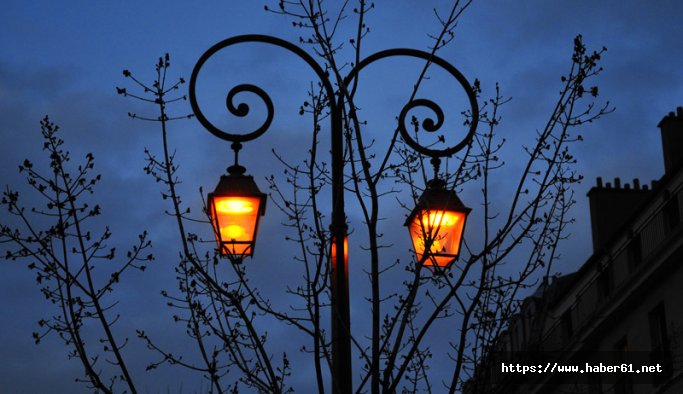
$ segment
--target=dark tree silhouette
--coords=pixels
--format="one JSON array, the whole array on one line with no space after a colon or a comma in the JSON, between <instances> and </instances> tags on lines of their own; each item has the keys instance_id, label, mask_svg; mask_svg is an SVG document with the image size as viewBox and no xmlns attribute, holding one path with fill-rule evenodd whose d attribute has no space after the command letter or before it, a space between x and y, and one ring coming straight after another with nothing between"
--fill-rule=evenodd
<instances>
[{"instance_id":1,"label":"dark tree silhouette","mask_svg":"<svg viewBox=\"0 0 683 394\"><path fill-rule=\"evenodd\" d=\"M49 171L37 170L31 161L25 160L18 170L26 175L27 183L41 196L43 204L28 209L23 205L18 192L7 187L0 202L14 218L13 222L0 224L0 242L6 245L5 258L9 260L25 259L30 269L36 272L36 281L46 299L56 306L55 314L38 322L40 330L32 334L37 344L49 332L55 332L70 349L69 357L80 359L85 371L85 382L98 392L115 393L116 382L121 382L131 394L137 392L122 352L128 340L114 337L111 327L121 317L113 311L116 301L111 293L127 271L134 269L144 271L147 263L154 259L149 252L151 245L146 232L139 234L137 242L123 258L117 256L115 248L108 247L107 243L112 235L109 228L95 229L91 224L93 218L101 214L100 206L89 201L101 176L90 174L94 167L94 156L88 152L83 163L73 168L70 164L70 155L63 147L64 141L58 137L58 127L46 117L41 122L41 130L44 142L43 148L49 158ZM93 272L95 268L109 272L103 281L101 274L96 276ZM86 323L88 333L83 333ZM84 338L95 338L88 341Z\"/></svg>"},{"instance_id":2,"label":"dark tree silhouette","mask_svg":"<svg viewBox=\"0 0 683 394\"><path fill-rule=\"evenodd\" d=\"M496 84L491 98L480 98L479 130L461 155L430 171L426 158L404 144L396 127L385 151L363 138L363 112L356 103L359 79L345 86L347 65L360 62L364 39L370 30L365 17L375 6L360 0L355 7L344 1L337 12L329 15L321 1L299 2L282 1L266 10L287 17L302 33L300 43L320 58L343 100L345 140L345 186L360 208L365 228L364 255L355 259L368 262L370 332L352 326L353 352L361 366L354 371L355 392L457 392L516 311L524 290L551 274L559 242L565 238L573 200L572 185L581 180L568 146L581 139L573 130L610 112L608 105L593 106L598 90L589 81L603 70L597 65L604 50L590 52L578 35L567 73L561 77L560 93L546 123L523 148L526 159L504 206L494 206L497 170L505 164L498 159L506 141L497 135L503 107L509 100ZM276 321L302 332L308 340L300 345L315 370L315 386L319 393L330 391L331 351L328 323L330 300L330 236L327 217L319 210L322 191L330 188L330 175L318 144L330 97L314 82L299 112L312 124L307 158L296 164L275 153L285 170L285 179L269 176L270 199L286 216L287 239L299 247L294 259L305 273L299 282L288 284L290 309L275 309L269 298L282 297L253 287L247 265L224 261L188 229L196 223L208 225L208 219L184 205L178 191L180 176L168 135L171 122L193 115L170 116L167 105L184 101L182 78L170 82L168 54L157 62L155 80L149 85L127 70L123 74L132 85L116 89L121 95L150 103L159 111L152 116L129 113L131 118L155 122L160 126L162 147L160 155L146 149L146 172L162 186L162 197L178 230L177 290L162 292L174 312L171 319L183 323L196 346L197 363L159 344L142 329L136 333L159 358L147 366L150 370L167 363L196 371L209 381L211 393L236 392L242 387L272 394L294 390L287 378L304 366L291 364L286 354L276 355L266 327ZM85 228L88 219L101 213L99 206L90 207L83 199L90 196L99 177L88 178L93 165L92 154L71 174L66 166L69 158L56 134L57 128L46 119L41 124L52 171L41 175L28 160L20 168L47 205L29 210L22 207L17 193L7 188L1 203L19 219L17 226L1 225L0 242L8 246L7 258L28 260L45 295L57 306L58 315L40 322L43 331L35 334L36 340L54 330L84 366L86 381L99 392L114 392L118 381L128 392L137 392L121 351L127 341L115 338L109 328L117 320L109 294L128 268L144 270L144 261L151 260L146 232L123 260L104 245L111 235L106 228L97 236ZM387 261L384 252L381 205L398 197L408 212L433 176L444 180L450 190L481 190L481 216L468 227L481 235L467 237L458 265L437 276L408 254L404 261ZM433 36L432 55L455 39L454 29L472 1L456 1L444 16L436 11L440 30ZM104 285L95 286L90 273L100 258L120 262ZM89 346L83 338L83 319L98 321L99 346ZM405 102L414 100L434 67L428 60L415 80ZM338 26L353 14L356 26L353 38L340 39ZM382 285L382 277L402 272L403 286ZM451 337L430 337L437 325L451 327ZM353 59L341 59L342 42L353 47ZM407 126L418 136L421 124L414 115ZM450 370L448 377L431 373L437 364ZM33 215L54 221L41 228ZM116 369L99 367L105 357ZM517 264L513 271L502 267L513 259ZM470 112L461 114L463 123L472 122ZM484 94L480 82L473 82L478 95ZM432 145L446 144L446 138L438 137Z\"/></svg>"}]
</instances>

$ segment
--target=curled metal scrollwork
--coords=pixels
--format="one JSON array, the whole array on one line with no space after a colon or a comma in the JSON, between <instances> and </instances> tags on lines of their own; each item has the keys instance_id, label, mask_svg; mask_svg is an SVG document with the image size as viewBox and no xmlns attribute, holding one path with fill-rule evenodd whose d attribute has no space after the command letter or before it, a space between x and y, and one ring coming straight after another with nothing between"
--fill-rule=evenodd
<instances>
[{"instance_id":1,"label":"curled metal scrollwork","mask_svg":"<svg viewBox=\"0 0 683 394\"><path fill-rule=\"evenodd\" d=\"M405 105L399 115L398 121L399 123L399 130L404 141L415 150L426 155L435 156L430 152L433 151L420 145L407 131L406 127L405 127L407 114L414 108L422 106L427 107L435 113L437 117L436 124L432 118L426 118L422 123L423 129L428 132L435 132L439 130L443 124L444 118L443 112L439 106L431 100L423 99L415 99ZM444 155L435 155L439 157Z\"/></svg>"},{"instance_id":2,"label":"curled metal scrollwork","mask_svg":"<svg viewBox=\"0 0 683 394\"><path fill-rule=\"evenodd\" d=\"M431 157L441 157L450 156L459 151L469 144L473 137L478 123L479 109L474 91L467 80L454 66L442 59L427 52L411 49L392 49L378 52L364 59L349 73L344 82L347 87L359 73L362 69L374 62L386 58L396 56L404 56L420 58L437 65L444 69L457 80L466 93L471 108L469 128L464 138L454 145L443 149L433 149L420 145L410 134L406 126L406 118L411 109L418 107L428 107L436 116L436 121L429 117L422 122L422 126L426 132L434 132L439 130L443 124L444 118L444 112L437 104L430 100L424 99L415 99L406 104L402 109L399 115L399 130L404 141L412 148L418 152Z\"/></svg>"},{"instance_id":3,"label":"curled metal scrollwork","mask_svg":"<svg viewBox=\"0 0 683 394\"><path fill-rule=\"evenodd\" d=\"M313 58L300 48L286 41L271 36L259 35L241 35L224 40L211 47L200 57L193 70L189 85L189 99L194 113L201 124L210 132L221 139L233 142L245 142L257 138L267 131L274 117L274 109L272 101L266 92L257 86L250 84L241 84L234 87L228 92L226 99L226 106L230 113L239 117L246 117L250 111L249 106L243 102L235 105L235 96L240 93L247 92L257 95L265 105L267 111L265 120L259 128L249 133L239 134L228 132L219 128L206 118L197 102L196 91L196 83L199 72L208 59L220 50L233 45L243 43L264 43L283 48L297 55L310 65L319 77L329 97L334 97L334 90L324 71ZM331 99L330 104L333 113L337 111L336 103Z\"/></svg>"},{"instance_id":4,"label":"curled metal scrollwork","mask_svg":"<svg viewBox=\"0 0 683 394\"><path fill-rule=\"evenodd\" d=\"M243 142L255 139L261 135L269 128L275 113L271 99L265 91L255 85L243 84L236 86L229 91L226 100L227 108L233 115L243 117L249 115L249 106L245 103L240 103L235 106L235 97L238 93L247 92L257 95L266 105L267 112L265 122L257 129L247 134L235 134L219 129L206 118L199 107L196 96L196 80L201 68L213 54L229 46L242 43L266 43L283 48L297 55L307 63L318 76L326 92L332 114L333 128L339 128L341 114L340 109L343 102L340 96L339 101L332 99L338 95L329 80L328 75L312 57L299 47L287 41L270 36L260 35L243 35L230 38L217 43L204 53L194 67L190 81L189 92L190 103L197 118L207 130L221 139L233 142ZM399 129L403 139L410 147L423 154L433 157L450 156L464 148L472 139L478 123L479 111L475 93L467 80L454 66L442 59L427 52L411 49L391 49L378 52L365 58L355 66L343 81L347 88L363 68L381 59L397 56L415 57L437 65L446 71L456 79L465 91L471 107L469 129L463 139L455 145L442 149L433 149L420 145L409 133L406 126L406 118L410 110L419 107L428 107L436 116L436 120L428 118L423 121L422 126L427 132L434 132L440 129L444 120L444 112L435 102L425 99L415 99L405 105L399 115Z\"/></svg>"},{"instance_id":5,"label":"curled metal scrollwork","mask_svg":"<svg viewBox=\"0 0 683 394\"><path fill-rule=\"evenodd\" d=\"M235 108L234 100L236 95L243 92L250 92L255 94L265 103L267 112L266 119L262 125L256 130L250 133L244 134L235 134L227 133L217 129L211 132L215 133L221 133L225 139L232 141L243 142L255 139L264 133L270 127L274 114L274 109L272 101L266 92L257 86L249 84L242 84L234 87L229 91L226 100L226 106L230 112L236 116L241 117L247 116L250 110L249 106L245 103L239 103Z\"/></svg>"}]
</instances>

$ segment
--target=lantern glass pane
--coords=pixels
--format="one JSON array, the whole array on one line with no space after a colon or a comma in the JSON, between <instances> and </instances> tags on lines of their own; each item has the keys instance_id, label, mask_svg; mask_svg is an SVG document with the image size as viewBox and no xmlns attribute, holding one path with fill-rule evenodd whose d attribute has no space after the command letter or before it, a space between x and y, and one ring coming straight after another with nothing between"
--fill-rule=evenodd
<instances>
[{"instance_id":1,"label":"lantern glass pane","mask_svg":"<svg viewBox=\"0 0 683 394\"><path fill-rule=\"evenodd\" d=\"M262 200L258 197L238 197L232 196L228 197L218 196L213 199L216 225L218 229L223 253L235 255L251 255L251 247L253 243L259 213L260 215L259 205Z\"/></svg>"},{"instance_id":2,"label":"lantern glass pane","mask_svg":"<svg viewBox=\"0 0 683 394\"><path fill-rule=\"evenodd\" d=\"M415 216L410 226L410 231L411 237L418 261L422 261L425 251L428 256L424 263L425 266L447 267L458 256L466 213L462 212L438 210L424 210Z\"/></svg>"}]
</instances>

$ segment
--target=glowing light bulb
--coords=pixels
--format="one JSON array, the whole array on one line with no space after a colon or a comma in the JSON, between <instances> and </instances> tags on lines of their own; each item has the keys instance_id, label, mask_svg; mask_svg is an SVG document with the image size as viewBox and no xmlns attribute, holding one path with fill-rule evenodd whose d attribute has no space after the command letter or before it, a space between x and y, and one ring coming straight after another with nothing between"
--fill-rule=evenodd
<instances>
[{"instance_id":1,"label":"glowing light bulb","mask_svg":"<svg viewBox=\"0 0 683 394\"><path fill-rule=\"evenodd\" d=\"M447 227L454 226L458 220L459 216L449 212L439 211L433 211L426 215L422 215L423 221L423 225L430 229L435 226L439 227L440 226Z\"/></svg>"},{"instance_id":2,"label":"glowing light bulb","mask_svg":"<svg viewBox=\"0 0 683 394\"><path fill-rule=\"evenodd\" d=\"M220 228L221 235L223 239L228 240L236 240L243 239L246 233L245 227L235 224L231 224Z\"/></svg>"},{"instance_id":3,"label":"glowing light bulb","mask_svg":"<svg viewBox=\"0 0 683 394\"><path fill-rule=\"evenodd\" d=\"M254 208L252 202L246 199L240 198L223 198L216 201L216 211L221 214L244 214L253 212Z\"/></svg>"}]
</instances>

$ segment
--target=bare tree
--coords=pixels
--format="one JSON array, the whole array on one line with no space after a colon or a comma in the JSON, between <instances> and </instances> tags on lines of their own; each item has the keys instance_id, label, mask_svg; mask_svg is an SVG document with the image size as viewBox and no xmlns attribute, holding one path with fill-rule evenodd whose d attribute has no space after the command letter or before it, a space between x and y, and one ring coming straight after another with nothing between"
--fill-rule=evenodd
<instances>
[{"instance_id":1,"label":"bare tree","mask_svg":"<svg viewBox=\"0 0 683 394\"><path fill-rule=\"evenodd\" d=\"M28 268L36 272L36 280L41 292L56 308L55 314L38 322L40 330L32 334L37 344L48 333L53 332L61 338L70 350L69 357L79 359L84 367L85 379L80 379L98 392L113 393L119 382L131 393L137 393L123 351L129 338L118 338L111 329L121 316L115 312L116 301L110 294L126 272L132 269L144 271L147 263L154 259L148 252L151 247L146 231L140 234L136 243L123 258L118 257L115 249L106 245L112 234L108 228L95 230L94 218L101 214L100 206L91 202L91 195L101 176L91 174L94 167L94 156L88 152L83 163L74 168L70 165L70 155L63 147L64 142L58 135L58 127L46 117L41 122L41 131L44 142L43 147L49 158L50 171L39 171L28 158L19 167L19 171L26 174L27 183L42 197L42 205L28 208L24 206L18 192L7 187L0 202L15 220L0 225L0 243L6 245L5 258L9 260L23 259L28 262ZM89 328L84 332L85 324Z\"/></svg>"},{"instance_id":2,"label":"bare tree","mask_svg":"<svg viewBox=\"0 0 683 394\"><path fill-rule=\"evenodd\" d=\"M325 215L319 211L321 191L330 188L330 172L318 144L323 122L329 117L329 101L341 98L344 125L345 187L359 205L367 238L363 244L369 269L371 332L351 331L355 353L362 366L354 371L355 392L457 392L491 347L514 313L526 289L551 274L559 242L565 238L573 202L572 185L580 180L568 147L581 138L573 133L578 126L596 120L610 111L609 106L595 107L592 100L599 92L589 81L602 70L597 64L604 49L591 53L577 36L568 72L561 78L560 94L546 124L537 131L535 139L523 148L527 157L506 206L494 206L496 171L505 164L498 159L506 141L498 136L503 106L509 101L496 84L492 98L480 99L480 114L461 113L465 126L476 120L481 125L470 144L454 160L433 161L409 148L399 136L401 128L410 129L417 141L420 129L435 126L431 118L421 124L415 116L400 119L383 151L364 138L363 112L356 101L361 79L348 73L363 60L363 42L370 30L365 19L375 4L343 2L334 13L327 13L322 1L280 1L276 7L265 9L289 19L304 33L299 41L318 57L337 88L337 97L330 97L319 83L312 83L299 111L312 125L307 159L295 164L276 151L275 156L285 168L285 180L269 176L270 198L286 217L287 239L297 246L298 253L292 258L301 264L303 277L288 287L290 309L276 309L267 294L252 286L246 265L234 259L228 274L214 249L204 246L200 237L189 230L194 224L209 225L206 216L194 215L178 195L179 174L173 149L168 144L169 123L192 115L170 116L167 105L186 99L179 91L185 81L166 78L170 63L168 54L156 63L156 78L150 85L124 70L133 87L117 88L119 94L154 104L159 112L152 116L129 113L130 117L160 124L162 152L157 155L146 149L147 171L162 187L162 199L171 203L168 211L178 229L177 290L162 292L174 310L173 319L184 324L196 347L199 363L189 363L183 355L160 346L142 329L137 334L160 358L147 369L167 363L195 370L210 382L211 393L236 392L242 387L263 392L279 393L293 390L287 379L299 366L291 364L286 353L276 358L264 325L276 321L300 331L309 339L300 348L311 357L317 390L321 393L331 390L326 378L332 373L330 336L327 330L330 302L330 236ZM6 257L36 259L39 284L44 282L43 293L60 306L60 315L40 324L58 333L83 363L89 384L101 392L112 392L116 381L124 381L129 392L137 392L125 366L125 358L109 327L115 320L102 300L128 267L144 269L142 252L149 247L145 234L103 286L93 285L89 271L97 258L114 259L114 251L104 252L108 230L95 242L81 226L84 220L100 213L76 202L96 183L84 177L93 164L91 155L73 178L62 168L69 157L60 150L55 127L45 119L43 126L55 179L39 176L28 162L21 168L29 174L29 183L49 201L48 211L34 211L58 220L46 230L38 230L19 203L17 193L7 189L2 202L26 227L21 232L3 224L0 241L17 246ZM423 266L427 256L387 262L382 234L382 207L385 200L398 198L406 209L415 203L425 184L439 178L451 190L481 190L483 212L478 222L469 226L482 235L467 238L458 265L437 275ZM104 351L120 371L104 383L108 372L95 368L99 353L85 352L81 319L96 318L102 327ZM435 11L439 26L429 52L434 56L454 39L457 23L472 2L456 0L445 14ZM422 85L436 66L427 58L405 98L408 106L415 104ZM382 285L381 277L398 274L403 267L403 287ZM75 242L81 260L78 269L66 261L72 250L69 242ZM354 16L354 36L338 38L350 14ZM437 325L450 327L451 337L430 338ZM433 374L434 365L448 365L449 377ZM351 59L342 59L341 48L348 43L354 51ZM480 82L472 84L478 95L483 94ZM432 145L447 144L446 138L438 138ZM504 267L513 259L517 265L511 270Z\"/></svg>"},{"instance_id":3,"label":"bare tree","mask_svg":"<svg viewBox=\"0 0 683 394\"><path fill-rule=\"evenodd\" d=\"M401 144L396 128L388 151L375 152L372 142L364 142L358 108L354 101L358 79L346 90L344 68L349 63L336 59L340 46L334 42L338 24L344 19L344 7L335 17L328 16L321 2L306 2L281 2L275 12L294 19L294 25L310 33L299 40L312 47L336 80L346 103L347 152L350 165L349 189L355 195L362 210L368 236L367 245L371 268L369 276L371 282L372 332L369 346L357 349L368 361L360 381L359 392L370 381L371 392L396 392L401 386L406 390L431 390L427 361L432 354L431 345L425 338L436 319L451 319L458 328L456 336L449 341L452 347L453 371L450 381L437 382L453 392L459 389L468 369L477 363L515 312L523 290L537 282L540 269L547 277L557 256L557 244L566 236L565 227L572 221L567 212L573 203L571 186L582 178L572 169L575 160L569 152L569 145L582 138L571 133L576 127L599 118L610 111L609 104L596 108L591 100L598 95L598 87L589 87L589 80L602 70L597 64L603 51L588 52L579 35L575 40L570 69L561 79L563 84L555 107L546 124L537 134L535 141L523 148L528 157L508 207L492 207L492 178L502 165L496 158L505 141L496 137L496 131L501 121L500 108L508 101L496 86L494 97L484 102L480 120L485 129L476 134L474 142L456 162L454 169L435 169L435 176L448 182L449 188L459 189L473 185L482 191L483 204L482 241L480 245L466 243L467 253L455 272L435 277L421 268L421 262L411 261L406 268L413 273L406 281L404 291L396 297L380 293L380 277L393 268L393 262L382 262L381 256L380 209L380 200L388 193L378 185L383 179L392 178L411 191L414 199L420 194L417 185L427 183L430 179L425 170L425 158ZM455 1L446 18L435 11L442 28L434 37L433 55L452 40L457 22L471 2ZM357 16L357 35L349 41L355 50L355 65L361 60L361 42L369 30L363 16L375 6L361 1L353 11ZM516 261L522 261L513 275L499 273L514 251ZM429 61L418 76L408 102L414 99L431 65ZM413 118L412 124L418 132L418 122Z\"/></svg>"}]
</instances>

